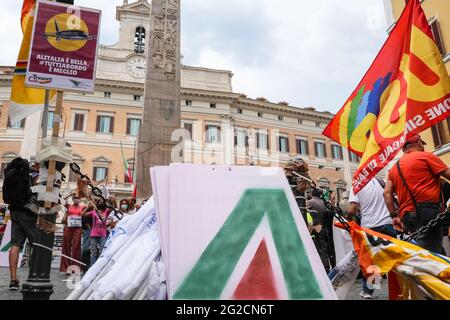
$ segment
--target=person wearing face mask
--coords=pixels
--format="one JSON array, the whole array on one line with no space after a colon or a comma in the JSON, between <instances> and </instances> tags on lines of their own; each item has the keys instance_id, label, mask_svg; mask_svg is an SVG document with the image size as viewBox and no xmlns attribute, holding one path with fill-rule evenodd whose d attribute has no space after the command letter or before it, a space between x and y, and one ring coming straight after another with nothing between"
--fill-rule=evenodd
<instances>
[{"instance_id":1,"label":"person wearing face mask","mask_svg":"<svg viewBox=\"0 0 450 320\"><path fill-rule=\"evenodd\" d=\"M64 225L62 250L62 254L70 257L76 260L81 261L81 246L82 224L82 219L81 214L83 210L83 206L80 205L80 199L78 195L72 195L73 204L69 205L66 205L66 212L63 218L62 222ZM68 267L72 265L76 265L81 266L77 263L62 256L60 266L60 271L68 274Z\"/></svg>"},{"instance_id":2,"label":"person wearing face mask","mask_svg":"<svg viewBox=\"0 0 450 320\"><path fill-rule=\"evenodd\" d=\"M81 214L84 218L87 216L92 218L92 226L90 236L90 266L92 267L100 256L107 238L107 215L108 211L105 205L102 201L97 201L95 204L93 203L84 209Z\"/></svg>"},{"instance_id":3,"label":"person wearing face mask","mask_svg":"<svg viewBox=\"0 0 450 320\"><path fill-rule=\"evenodd\" d=\"M120 202L120 208L119 208L121 213L125 216L132 214L130 211L130 208L129 203L127 199L122 199Z\"/></svg>"}]
</instances>

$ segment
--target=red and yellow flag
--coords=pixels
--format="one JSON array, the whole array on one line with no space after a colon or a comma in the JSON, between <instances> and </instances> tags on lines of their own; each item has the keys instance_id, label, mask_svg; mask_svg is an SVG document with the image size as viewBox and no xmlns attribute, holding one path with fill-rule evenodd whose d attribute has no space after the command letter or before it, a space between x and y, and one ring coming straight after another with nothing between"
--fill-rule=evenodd
<instances>
[{"instance_id":1,"label":"red and yellow flag","mask_svg":"<svg viewBox=\"0 0 450 320\"><path fill-rule=\"evenodd\" d=\"M11 94L11 99L9 109L9 117L12 124L25 118L32 113L42 110L45 100L45 91L42 89L38 89L25 87L25 78L28 62L28 58L31 42L34 17L34 12L36 0L24 0L21 13L21 27L22 25L23 38L13 76ZM50 93L50 98L54 97L54 92Z\"/></svg>"},{"instance_id":2,"label":"red and yellow flag","mask_svg":"<svg viewBox=\"0 0 450 320\"><path fill-rule=\"evenodd\" d=\"M430 252L409 242L402 241L380 233L359 226L353 222L349 222L351 235L354 247L357 253L361 270L369 281L373 280L375 281L385 274L390 273L390 285L398 281L399 286L396 299L423 299L446 300L450 300L450 261L448 257Z\"/></svg>"},{"instance_id":3,"label":"red and yellow flag","mask_svg":"<svg viewBox=\"0 0 450 320\"><path fill-rule=\"evenodd\" d=\"M433 39L432 33L424 13L418 0L410 0L407 5L392 32L369 69L357 87L341 109L322 133L363 158L354 177L353 188L356 193L393 159L401 149L405 139L426 129L450 115L450 80L438 48Z\"/></svg>"}]
</instances>

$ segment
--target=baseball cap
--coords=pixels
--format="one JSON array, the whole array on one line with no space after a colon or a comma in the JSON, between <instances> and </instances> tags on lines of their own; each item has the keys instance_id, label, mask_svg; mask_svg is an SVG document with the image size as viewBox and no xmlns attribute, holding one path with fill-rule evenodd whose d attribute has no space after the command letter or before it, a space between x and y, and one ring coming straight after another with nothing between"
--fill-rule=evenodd
<instances>
[{"instance_id":1,"label":"baseball cap","mask_svg":"<svg viewBox=\"0 0 450 320\"><path fill-rule=\"evenodd\" d=\"M421 141L423 145L426 145L426 142L422 140L420 135L413 135L413 136L407 139L404 144L403 147L404 148L409 145L412 144L419 143L417 142Z\"/></svg>"}]
</instances>

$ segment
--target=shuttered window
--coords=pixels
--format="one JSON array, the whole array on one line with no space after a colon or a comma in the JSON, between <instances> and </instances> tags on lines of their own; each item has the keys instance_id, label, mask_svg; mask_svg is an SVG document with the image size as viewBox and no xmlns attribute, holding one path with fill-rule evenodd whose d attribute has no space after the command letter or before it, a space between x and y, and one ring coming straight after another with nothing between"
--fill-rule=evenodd
<instances>
[{"instance_id":1,"label":"shuttered window","mask_svg":"<svg viewBox=\"0 0 450 320\"><path fill-rule=\"evenodd\" d=\"M75 114L74 119L74 125L73 130L76 131L84 131L84 114Z\"/></svg>"},{"instance_id":2,"label":"shuttered window","mask_svg":"<svg viewBox=\"0 0 450 320\"><path fill-rule=\"evenodd\" d=\"M132 118L128 118L127 121L127 135L136 136L137 136L139 132L139 128L141 123L141 120L140 119Z\"/></svg>"},{"instance_id":3,"label":"shuttered window","mask_svg":"<svg viewBox=\"0 0 450 320\"><path fill-rule=\"evenodd\" d=\"M94 179L94 181L100 181L104 179L108 176L108 168L102 167L94 167L93 175Z\"/></svg>"},{"instance_id":4,"label":"shuttered window","mask_svg":"<svg viewBox=\"0 0 450 320\"><path fill-rule=\"evenodd\" d=\"M314 143L315 149L315 153L316 157L321 158L326 158L326 151L325 144L321 142L316 142Z\"/></svg>"},{"instance_id":5,"label":"shuttered window","mask_svg":"<svg viewBox=\"0 0 450 320\"><path fill-rule=\"evenodd\" d=\"M257 136L257 148L260 149L264 150L268 150L268 135L265 133L257 133L256 138Z\"/></svg>"},{"instance_id":6,"label":"shuttered window","mask_svg":"<svg viewBox=\"0 0 450 320\"><path fill-rule=\"evenodd\" d=\"M289 141L288 137L279 137L279 151L282 152L288 153L289 151Z\"/></svg>"},{"instance_id":7,"label":"shuttered window","mask_svg":"<svg viewBox=\"0 0 450 320\"><path fill-rule=\"evenodd\" d=\"M113 133L114 123L114 118L110 116L97 116L96 131L96 132L101 133Z\"/></svg>"},{"instance_id":8,"label":"shuttered window","mask_svg":"<svg viewBox=\"0 0 450 320\"><path fill-rule=\"evenodd\" d=\"M303 155L307 155L309 154L309 150L308 141L305 139L301 139L301 138L296 140L297 152L298 154Z\"/></svg>"},{"instance_id":9,"label":"shuttered window","mask_svg":"<svg viewBox=\"0 0 450 320\"><path fill-rule=\"evenodd\" d=\"M436 148L437 148L441 147L444 143L444 136L443 125L441 121L434 126L431 127L433 140L435 147Z\"/></svg>"}]
</instances>

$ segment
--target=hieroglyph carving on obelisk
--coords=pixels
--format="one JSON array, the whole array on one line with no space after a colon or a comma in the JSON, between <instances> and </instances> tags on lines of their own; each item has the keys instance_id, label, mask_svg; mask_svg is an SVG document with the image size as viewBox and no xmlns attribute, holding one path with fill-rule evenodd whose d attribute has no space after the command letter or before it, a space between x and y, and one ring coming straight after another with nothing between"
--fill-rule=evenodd
<instances>
[{"instance_id":1,"label":"hieroglyph carving on obelisk","mask_svg":"<svg viewBox=\"0 0 450 320\"><path fill-rule=\"evenodd\" d=\"M158 165L168 165L171 161L172 148L177 142L171 140L172 133L181 126L180 119L180 0L152 0L149 52L148 57L143 118L139 134L137 153L137 198L147 198L152 194L149 168Z\"/></svg>"}]
</instances>

